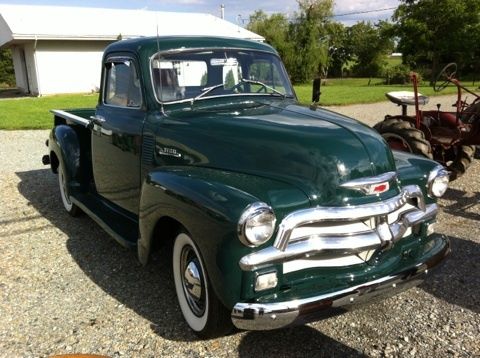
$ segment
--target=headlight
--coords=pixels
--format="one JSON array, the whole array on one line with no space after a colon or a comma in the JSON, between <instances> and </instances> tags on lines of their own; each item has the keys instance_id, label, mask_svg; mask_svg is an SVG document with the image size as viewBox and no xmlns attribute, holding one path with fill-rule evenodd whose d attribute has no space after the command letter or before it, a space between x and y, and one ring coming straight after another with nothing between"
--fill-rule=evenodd
<instances>
[{"instance_id":1,"label":"headlight","mask_svg":"<svg viewBox=\"0 0 480 358\"><path fill-rule=\"evenodd\" d=\"M448 188L449 178L449 174L447 170L442 166L436 166L430 173L428 179L428 192L430 197L434 198L434 197L438 198L443 196Z\"/></svg>"},{"instance_id":2,"label":"headlight","mask_svg":"<svg viewBox=\"0 0 480 358\"><path fill-rule=\"evenodd\" d=\"M272 208L266 204L261 202L256 202L251 204L245 209L240 218L238 224L238 235L241 242L247 246L252 247L258 246L264 243L271 238L275 228L276 219Z\"/></svg>"}]
</instances>

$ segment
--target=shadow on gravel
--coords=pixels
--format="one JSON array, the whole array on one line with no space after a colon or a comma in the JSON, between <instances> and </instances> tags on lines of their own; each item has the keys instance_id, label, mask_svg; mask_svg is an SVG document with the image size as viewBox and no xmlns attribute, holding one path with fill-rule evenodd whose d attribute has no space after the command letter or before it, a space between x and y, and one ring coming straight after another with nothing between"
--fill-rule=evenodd
<instances>
[{"instance_id":1,"label":"shadow on gravel","mask_svg":"<svg viewBox=\"0 0 480 358\"><path fill-rule=\"evenodd\" d=\"M111 238L97 225L85 215L78 218L71 217L63 210L55 176L49 169L43 169L16 173L21 180L18 187L19 191L40 214L68 236L67 249L79 266L92 281L108 294L149 321L152 331L165 339L176 341L193 341L197 340L184 321L178 306L171 273L171 261L160 256L153 256L152 261L147 267L143 267L137 262L136 253L122 247ZM296 327L296 328L266 332L245 332L239 347L240 357L263 356L326 356L331 357L362 356L359 352L335 340L308 326Z\"/></svg>"},{"instance_id":2,"label":"shadow on gravel","mask_svg":"<svg viewBox=\"0 0 480 358\"><path fill-rule=\"evenodd\" d=\"M427 279L420 287L427 292L445 301L470 310L480 314L480 244L455 237L449 237L451 244L452 253L430 279Z\"/></svg>"},{"instance_id":3,"label":"shadow on gravel","mask_svg":"<svg viewBox=\"0 0 480 358\"><path fill-rule=\"evenodd\" d=\"M302 356L311 357L366 357L366 355L331 338L308 326L302 326L293 328L271 331L255 331L247 332L242 339L238 349L240 358L261 357L298 357Z\"/></svg>"},{"instance_id":4,"label":"shadow on gravel","mask_svg":"<svg viewBox=\"0 0 480 358\"><path fill-rule=\"evenodd\" d=\"M69 237L66 243L69 252L78 265L92 281L108 294L152 323L150 328L157 334L168 340L181 341L193 341L197 339L190 331L183 319L178 307L171 274L170 261L163 260L158 256L154 256L151 263L146 267L141 266L136 257L136 252L124 248L111 238L92 220L86 215L76 218L70 217L63 209L57 185L57 177L48 169L43 169L16 173L21 180L18 187L19 191L39 213Z\"/></svg>"},{"instance_id":5,"label":"shadow on gravel","mask_svg":"<svg viewBox=\"0 0 480 358\"><path fill-rule=\"evenodd\" d=\"M467 196L466 192L453 188L449 188L445 194L443 198L453 202L452 204L446 205L443 208L444 211L452 215L460 216L468 219L480 221L480 215L476 213L467 210L476 206L480 206L480 192L475 192L474 196Z\"/></svg>"}]
</instances>

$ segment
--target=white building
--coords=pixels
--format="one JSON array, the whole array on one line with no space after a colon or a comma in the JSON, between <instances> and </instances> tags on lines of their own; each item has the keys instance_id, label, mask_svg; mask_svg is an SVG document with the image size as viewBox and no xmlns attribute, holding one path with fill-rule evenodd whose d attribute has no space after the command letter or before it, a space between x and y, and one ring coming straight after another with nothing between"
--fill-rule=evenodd
<instances>
[{"instance_id":1,"label":"white building","mask_svg":"<svg viewBox=\"0 0 480 358\"><path fill-rule=\"evenodd\" d=\"M124 39L142 36L159 36L178 35L225 36L257 40L262 41L262 37L236 25L209 14L190 13L157 12L142 10L128 10L70 7L35 6L25 5L0 5L0 48L5 47L12 49L13 60L17 87L28 93L38 95L60 93L75 93L95 91L99 86L102 54L105 47L120 36Z\"/></svg>"}]
</instances>

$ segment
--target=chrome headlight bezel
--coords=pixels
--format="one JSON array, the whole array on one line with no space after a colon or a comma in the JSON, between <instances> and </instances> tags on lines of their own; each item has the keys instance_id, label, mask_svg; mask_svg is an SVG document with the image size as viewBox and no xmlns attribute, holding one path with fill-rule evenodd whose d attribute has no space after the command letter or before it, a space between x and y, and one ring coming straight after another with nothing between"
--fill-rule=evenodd
<instances>
[{"instance_id":1,"label":"chrome headlight bezel","mask_svg":"<svg viewBox=\"0 0 480 358\"><path fill-rule=\"evenodd\" d=\"M257 247L268 241L272 236L275 230L276 218L272 208L268 204L261 202L256 202L247 206L240 217L237 228L238 237L243 244L249 247ZM262 232L262 227L264 228Z\"/></svg>"},{"instance_id":2,"label":"chrome headlight bezel","mask_svg":"<svg viewBox=\"0 0 480 358\"><path fill-rule=\"evenodd\" d=\"M439 198L443 196L448 189L449 177L449 172L442 166L437 166L430 172L427 181L428 195L432 198Z\"/></svg>"}]
</instances>

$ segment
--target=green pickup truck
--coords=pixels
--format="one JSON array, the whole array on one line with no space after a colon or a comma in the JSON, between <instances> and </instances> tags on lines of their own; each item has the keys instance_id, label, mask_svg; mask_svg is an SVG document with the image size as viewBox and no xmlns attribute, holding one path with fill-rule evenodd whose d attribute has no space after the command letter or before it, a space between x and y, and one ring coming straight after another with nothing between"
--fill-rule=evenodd
<instances>
[{"instance_id":1,"label":"green pickup truck","mask_svg":"<svg viewBox=\"0 0 480 358\"><path fill-rule=\"evenodd\" d=\"M355 120L321 108L300 106L279 56L273 48L261 42L219 37L154 37L119 41L109 46L103 55L101 88L96 109L54 110L54 125L48 143L49 153L42 159L58 176L61 198L66 211L72 216L85 212L121 244L138 250L139 261L146 265L153 250L169 250L173 264L173 278L180 308L188 325L200 338L225 334L234 327L250 330L268 330L314 321L393 294L420 283L426 274L446 257L450 251L448 238L433 231L438 209L436 201L448 188L448 171L434 162L408 153L392 152L378 133Z\"/></svg>"}]
</instances>

